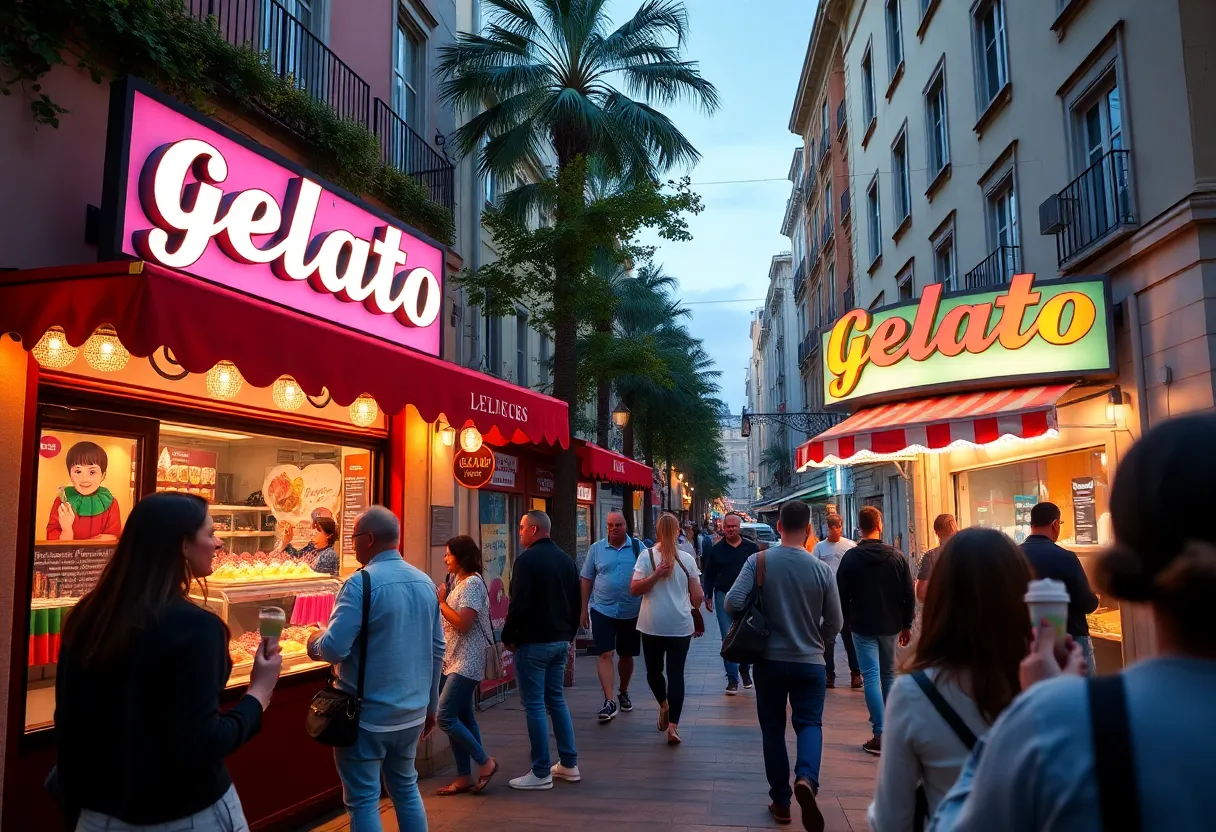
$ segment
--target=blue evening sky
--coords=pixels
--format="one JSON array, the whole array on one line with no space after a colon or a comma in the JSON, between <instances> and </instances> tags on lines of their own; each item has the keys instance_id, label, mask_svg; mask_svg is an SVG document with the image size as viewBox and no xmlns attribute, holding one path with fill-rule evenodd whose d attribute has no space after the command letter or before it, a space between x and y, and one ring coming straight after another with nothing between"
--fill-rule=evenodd
<instances>
[{"instance_id":1,"label":"blue evening sky","mask_svg":"<svg viewBox=\"0 0 1216 832\"><path fill-rule=\"evenodd\" d=\"M681 282L680 294L692 312L688 329L702 340L720 371L721 395L735 414L745 405L744 375L750 356L749 315L763 300L705 304L697 302L765 297L770 258L789 249L789 240L779 233L790 184L785 178L798 139L787 129L793 100L816 9L815 0L686 0L691 25L686 58L700 62L702 73L718 87L723 105L714 117L706 117L693 105L684 104L666 111L703 156L691 175L695 190L703 197L705 211L691 220L692 241L678 244L654 239L660 247L655 259ZM616 23L637 6L636 0L618 0L611 12ZM771 178L779 181L714 185L707 183Z\"/></svg>"}]
</instances>

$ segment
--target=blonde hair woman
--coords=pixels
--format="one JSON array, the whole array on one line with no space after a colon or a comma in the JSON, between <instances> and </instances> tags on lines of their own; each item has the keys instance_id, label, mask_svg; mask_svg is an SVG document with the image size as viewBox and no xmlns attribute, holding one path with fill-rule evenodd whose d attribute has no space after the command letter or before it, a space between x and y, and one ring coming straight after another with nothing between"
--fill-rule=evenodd
<instances>
[{"instance_id":1,"label":"blonde hair woman","mask_svg":"<svg viewBox=\"0 0 1216 832\"><path fill-rule=\"evenodd\" d=\"M664 513L657 521L658 544L639 554L631 584L631 594L643 597L637 628L641 634L648 683L660 707L658 729L666 732L668 744L681 743L678 726L684 699L684 670L691 639L696 632L693 612L703 601L703 590L697 578L700 574L694 557L678 548L680 528L675 515Z\"/></svg>"}]
</instances>

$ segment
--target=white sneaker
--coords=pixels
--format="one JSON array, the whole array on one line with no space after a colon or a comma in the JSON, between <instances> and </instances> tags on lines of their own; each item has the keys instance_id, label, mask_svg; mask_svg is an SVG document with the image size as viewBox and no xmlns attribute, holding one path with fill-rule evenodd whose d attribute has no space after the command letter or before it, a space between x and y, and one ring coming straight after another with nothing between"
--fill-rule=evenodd
<instances>
[{"instance_id":1,"label":"white sneaker","mask_svg":"<svg viewBox=\"0 0 1216 832\"><path fill-rule=\"evenodd\" d=\"M552 776L548 775L544 777L537 777L533 772L529 771L526 775L510 780L509 785L513 788L520 790L547 790L553 788L553 780Z\"/></svg>"},{"instance_id":2,"label":"white sneaker","mask_svg":"<svg viewBox=\"0 0 1216 832\"><path fill-rule=\"evenodd\" d=\"M551 771L552 778L562 779L571 782L579 782L581 779L581 775L577 766L571 767L565 767L559 763L552 766Z\"/></svg>"}]
</instances>

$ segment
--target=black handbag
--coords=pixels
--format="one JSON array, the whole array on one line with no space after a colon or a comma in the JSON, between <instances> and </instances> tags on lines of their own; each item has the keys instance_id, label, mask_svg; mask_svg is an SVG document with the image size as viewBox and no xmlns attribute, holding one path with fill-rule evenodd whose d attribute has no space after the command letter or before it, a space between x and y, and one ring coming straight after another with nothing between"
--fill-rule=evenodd
<instances>
[{"instance_id":1,"label":"black handbag","mask_svg":"<svg viewBox=\"0 0 1216 832\"><path fill-rule=\"evenodd\" d=\"M336 688L331 677L326 688L316 693L311 701L306 718L306 730L311 737L323 745L338 747L350 747L357 741L366 668L371 584L369 573L364 568L361 572L363 589L361 627L358 639L360 660L355 695Z\"/></svg>"},{"instance_id":2,"label":"black handbag","mask_svg":"<svg viewBox=\"0 0 1216 832\"><path fill-rule=\"evenodd\" d=\"M733 623L723 640L720 655L725 660L741 664L753 664L762 659L769 640L769 629L762 608L761 591L765 576L765 552L757 553L756 579L742 613Z\"/></svg>"}]
</instances>

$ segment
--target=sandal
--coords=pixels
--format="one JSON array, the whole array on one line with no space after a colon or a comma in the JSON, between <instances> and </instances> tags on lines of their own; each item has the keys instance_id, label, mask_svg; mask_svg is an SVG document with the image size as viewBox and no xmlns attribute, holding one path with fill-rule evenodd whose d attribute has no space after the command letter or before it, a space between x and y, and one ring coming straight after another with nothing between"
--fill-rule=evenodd
<instances>
[{"instance_id":1,"label":"sandal","mask_svg":"<svg viewBox=\"0 0 1216 832\"><path fill-rule=\"evenodd\" d=\"M682 740L679 734L678 729L675 725L669 725L667 731L667 743L670 745L676 745L681 744Z\"/></svg>"},{"instance_id":2,"label":"sandal","mask_svg":"<svg viewBox=\"0 0 1216 832\"><path fill-rule=\"evenodd\" d=\"M498 761L494 761L494 766L489 774L479 777L477 785L469 790L474 793L479 793L485 789L494 775L496 774L499 769Z\"/></svg>"},{"instance_id":3,"label":"sandal","mask_svg":"<svg viewBox=\"0 0 1216 832\"><path fill-rule=\"evenodd\" d=\"M476 787L472 785L466 785L460 786L453 783L439 789L435 793L436 796L449 796L469 793L476 791Z\"/></svg>"},{"instance_id":4,"label":"sandal","mask_svg":"<svg viewBox=\"0 0 1216 832\"><path fill-rule=\"evenodd\" d=\"M668 705L665 703L660 706L657 726L657 730L661 732L667 730L669 726L669 712Z\"/></svg>"}]
</instances>

